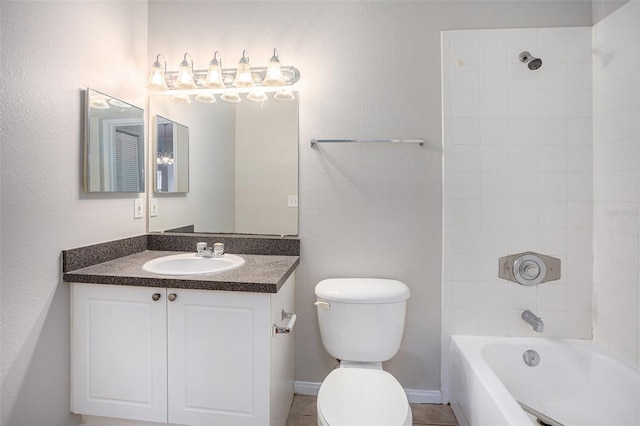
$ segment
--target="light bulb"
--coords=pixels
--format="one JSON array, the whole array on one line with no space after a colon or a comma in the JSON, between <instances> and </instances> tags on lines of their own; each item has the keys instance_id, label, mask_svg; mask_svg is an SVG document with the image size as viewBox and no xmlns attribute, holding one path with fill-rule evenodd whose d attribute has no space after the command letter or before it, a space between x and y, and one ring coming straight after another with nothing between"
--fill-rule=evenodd
<instances>
[{"instance_id":1,"label":"light bulb","mask_svg":"<svg viewBox=\"0 0 640 426\"><path fill-rule=\"evenodd\" d=\"M239 87L252 87L254 84L249 61L249 58L245 56L246 52L243 49L243 55L238 64L235 79L232 86Z\"/></svg>"},{"instance_id":2,"label":"light bulb","mask_svg":"<svg viewBox=\"0 0 640 426\"><path fill-rule=\"evenodd\" d=\"M104 98L94 98L92 95L92 98L90 102L90 106L91 108L100 109L109 109L109 104L108 104L106 99Z\"/></svg>"},{"instance_id":3,"label":"light bulb","mask_svg":"<svg viewBox=\"0 0 640 426\"><path fill-rule=\"evenodd\" d=\"M203 86L211 88L225 88L225 85L223 81L223 77L221 69L221 61L216 58L218 53L217 50L214 54L214 58L211 60L206 77L203 83Z\"/></svg>"},{"instance_id":4,"label":"light bulb","mask_svg":"<svg viewBox=\"0 0 640 426\"><path fill-rule=\"evenodd\" d=\"M168 90L165 75L166 67L165 63L164 69L159 61L159 57L163 55L158 55L156 60L150 69L149 74L146 85L147 88L154 90L159 90L164 91Z\"/></svg>"},{"instance_id":5,"label":"light bulb","mask_svg":"<svg viewBox=\"0 0 640 426\"><path fill-rule=\"evenodd\" d=\"M256 102L263 102L269 99L263 91L253 91L247 94L247 100L248 100Z\"/></svg>"},{"instance_id":6,"label":"light bulb","mask_svg":"<svg viewBox=\"0 0 640 426\"><path fill-rule=\"evenodd\" d=\"M274 94L274 99L282 101L290 101L295 100L295 96L292 91L286 90L282 90L277 92Z\"/></svg>"},{"instance_id":7,"label":"light bulb","mask_svg":"<svg viewBox=\"0 0 640 426\"><path fill-rule=\"evenodd\" d=\"M232 92L228 92L221 95L220 98L226 102L235 103L241 102L241 99L238 93Z\"/></svg>"},{"instance_id":8,"label":"light bulb","mask_svg":"<svg viewBox=\"0 0 640 426\"><path fill-rule=\"evenodd\" d=\"M193 74L193 63L192 59L190 64L187 60L187 54L190 58L190 53L185 53L184 58L180 65L178 70L178 74L176 80L174 84L174 88L179 89L195 89L196 87Z\"/></svg>"},{"instance_id":9,"label":"light bulb","mask_svg":"<svg viewBox=\"0 0 640 426\"><path fill-rule=\"evenodd\" d=\"M216 101L215 97L213 94L207 93L200 93L195 96L195 100L202 103L215 103Z\"/></svg>"},{"instance_id":10,"label":"light bulb","mask_svg":"<svg viewBox=\"0 0 640 426\"><path fill-rule=\"evenodd\" d=\"M277 50L275 48L273 55L267 67L266 73L265 77L263 81L263 85L268 86L276 87L285 85L284 79L282 75L281 66L278 56Z\"/></svg>"},{"instance_id":11,"label":"light bulb","mask_svg":"<svg viewBox=\"0 0 640 426\"><path fill-rule=\"evenodd\" d=\"M171 100L177 103L182 104L190 104L191 102L190 96L188 95L173 95L171 98Z\"/></svg>"}]
</instances>

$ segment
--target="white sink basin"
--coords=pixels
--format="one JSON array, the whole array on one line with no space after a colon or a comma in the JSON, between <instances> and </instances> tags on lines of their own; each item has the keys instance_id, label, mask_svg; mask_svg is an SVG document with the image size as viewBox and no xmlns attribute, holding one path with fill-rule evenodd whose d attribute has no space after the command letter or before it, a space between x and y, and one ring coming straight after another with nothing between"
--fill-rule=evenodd
<instances>
[{"instance_id":1,"label":"white sink basin","mask_svg":"<svg viewBox=\"0 0 640 426\"><path fill-rule=\"evenodd\" d=\"M165 275L184 275L205 274L215 272L221 272L240 267L246 262L242 257L231 254L226 254L222 257L213 257L209 258L196 256L195 253L184 253L186 254L170 255L150 260L143 265L142 269L148 272Z\"/></svg>"}]
</instances>

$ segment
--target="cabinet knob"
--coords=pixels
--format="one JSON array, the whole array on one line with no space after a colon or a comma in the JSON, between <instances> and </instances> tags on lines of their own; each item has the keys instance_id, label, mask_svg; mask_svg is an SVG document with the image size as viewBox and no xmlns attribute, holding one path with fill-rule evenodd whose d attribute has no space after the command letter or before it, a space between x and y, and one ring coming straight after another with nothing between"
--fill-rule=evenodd
<instances>
[{"instance_id":1,"label":"cabinet knob","mask_svg":"<svg viewBox=\"0 0 640 426\"><path fill-rule=\"evenodd\" d=\"M161 294L159 293L154 293L152 296L152 300L154 301L158 301L161 297Z\"/></svg>"},{"instance_id":2,"label":"cabinet knob","mask_svg":"<svg viewBox=\"0 0 640 426\"><path fill-rule=\"evenodd\" d=\"M177 296L175 293L172 293L168 295L168 300L172 302L176 300Z\"/></svg>"}]
</instances>

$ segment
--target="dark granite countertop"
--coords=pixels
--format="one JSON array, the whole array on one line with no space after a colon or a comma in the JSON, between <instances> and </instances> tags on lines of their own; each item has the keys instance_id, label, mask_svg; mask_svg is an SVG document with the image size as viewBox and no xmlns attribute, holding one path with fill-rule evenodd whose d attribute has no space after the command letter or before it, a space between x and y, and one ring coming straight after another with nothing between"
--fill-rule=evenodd
<instances>
[{"instance_id":1,"label":"dark granite countertop","mask_svg":"<svg viewBox=\"0 0 640 426\"><path fill-rule=\"evenodd\" d=\"M299 256L265 255L255 255L239 254L246 262L242 267L222 272L184 276L173 276L154 274L143 270L142 265L149 260L164 256L185 253L177 251L156 251L148 250L71 271L63 273L63 281L70 282L154 287L187 289L236 291L264 293L276 293L299 264Z\"/></svg>"}]
</instances>

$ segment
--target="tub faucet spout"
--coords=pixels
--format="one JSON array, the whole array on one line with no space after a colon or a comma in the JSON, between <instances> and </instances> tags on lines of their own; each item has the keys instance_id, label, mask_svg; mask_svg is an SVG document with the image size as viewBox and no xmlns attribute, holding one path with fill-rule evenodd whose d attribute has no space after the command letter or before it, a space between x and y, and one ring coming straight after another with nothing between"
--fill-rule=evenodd
<instances>
[{"instance_id":1,"label":"tub faucet spout","mask_svg":"<svg viewBox=\"0 0 640 426\"><path fill-rule=\"evenodd\" d=\"M532 326L534 331L539 333L543 332L544 323L543 323L542 319L529 310L524 310L521 315L522 319Z\"/></svg>"}]
</instances>

